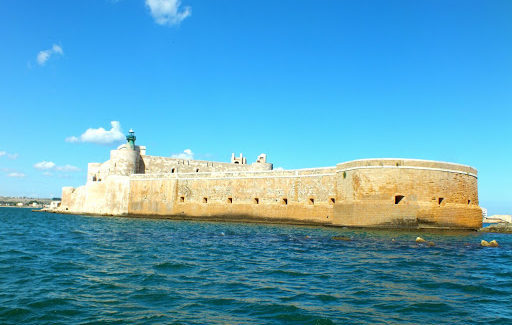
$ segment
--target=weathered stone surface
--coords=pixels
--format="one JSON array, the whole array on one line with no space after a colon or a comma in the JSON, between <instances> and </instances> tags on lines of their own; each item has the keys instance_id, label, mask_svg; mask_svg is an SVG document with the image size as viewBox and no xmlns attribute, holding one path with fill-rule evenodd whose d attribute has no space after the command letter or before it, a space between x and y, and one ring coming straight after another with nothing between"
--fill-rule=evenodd
<instances>
[{"instance_id":1,"label":"weathered stone surface","mask_svg":"<svg viewBox=\"0 0 512 325\"><path fill-rule=\"evenodd\" d=\"M499 245L497 241L495 240L491 240L493 241L489 242L489 246L494 247L498 247Z\"/></svg>"},{"instance_id":2,"label":"weathered stone surface","mask_svg":"<svg viewBox=\"0 0 512 325\"><path fill-rule=\"evenodd\" d=\"M482 214L478 202L476 170L467 166L441 162L404 159L380 159L360 160L339 164L334 167L291 170L272 170L272 164L261 162L250 164L239 164L157 157L145 155L145 148L136 146L136 151L125 146L112 151L110 160L102 164L90 163L87 184L78 188L63 188L61 212L115 215L143 215L189 218L246 219L278 222L322 224L342 226L398 228L454 228L477 229L482 226Z\"/></svg>"},{"instance_id":3,"label":"weathered stone surface","mask_svg":"<svg viewBox=\"0 0 512 325\"><path fill-rule=\"evenodd\" d=\"M499 223L501 224L496 224L485 227L479 229L479 231L484 232L503 233L512 233L512 223Z\"/></svg>"}]
</instances>

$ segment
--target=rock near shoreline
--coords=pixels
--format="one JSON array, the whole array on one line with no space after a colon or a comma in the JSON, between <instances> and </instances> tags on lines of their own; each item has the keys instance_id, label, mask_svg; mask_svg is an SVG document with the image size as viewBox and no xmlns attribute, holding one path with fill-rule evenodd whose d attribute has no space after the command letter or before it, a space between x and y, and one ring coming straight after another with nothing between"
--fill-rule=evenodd
<instances>
[{"instance_id":1,"label":"rock near shoreline","mask_svg":"<svg viewBox=\"0 0 512 325\"><path fill-rule=\"evenodd\" d=\"M505 223L507 222L503 223L495 224L485 227L479 229L479 232L483 232L500 233L511 233L512 235L512 223Z\"/></svg>"}]
</instances>

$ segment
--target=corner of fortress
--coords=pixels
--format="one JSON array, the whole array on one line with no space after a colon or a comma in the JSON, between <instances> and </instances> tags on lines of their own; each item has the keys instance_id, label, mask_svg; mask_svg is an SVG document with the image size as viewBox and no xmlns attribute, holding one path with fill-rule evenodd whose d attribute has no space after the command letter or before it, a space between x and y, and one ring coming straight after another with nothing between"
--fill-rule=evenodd
<instances>
[{"instance_id":1,"label":"corner of fortress","mask_svg":"<svg viewBox=\"0 0 512 325\"><path fill-rule=\"evenodd\" d=\"M291 170L274 170L272 164L267 162L266 154L259 155L255 162L248 164L245 156L232 154L230 163L151 156L146 155L146 147L135 145L136 135L131 129L126 143L111 151L109 160L102 163L88 163L87 183L77 188L64 187L62 191L62 205L54 212L125 216L157 216L171 218L242 220L261 222L299 223L357 227L404 228L479 229L482 224L482 210L478 205L477 170L471 167L452 163L411 159L366 159L347 162L328 167Z\"/></svg>"}]
</instances>

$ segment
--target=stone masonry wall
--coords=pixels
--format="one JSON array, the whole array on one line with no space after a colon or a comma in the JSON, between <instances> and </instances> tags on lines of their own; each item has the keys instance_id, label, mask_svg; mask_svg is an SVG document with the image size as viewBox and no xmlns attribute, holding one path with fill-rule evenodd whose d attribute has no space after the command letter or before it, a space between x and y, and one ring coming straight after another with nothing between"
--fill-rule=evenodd
<instances>
[{"instance_id":1,"label":"stone masonry wall","mask_svg":"<svg viewBox=\"0 0 512 325\"><path fill-rule=\"evenodd\" d=\"M144 174L181 173L203 172L224 171L240 171L263 170L272 170L272 164L266 163L240 164L195 160L179 159L175 158L152 156L142 156L144 164Z\"/></svg>"},{"instance_id":2,"label":"stone masonry wall","mask_svg":"<svg viewBox=\"0 0 512 325\"><path fill-rule=\"evenodd\" d=\"M398 225L407 226L437 227L441 225L448 227L458 227L477 228L481 227L482 215L478 202L476 170L468 166L439 162L412 160L374 159L350 162L338 165L337 178L338 193L340 200L340 204L336 206L334 223L349 226L385 226L394 227Z\"/></svg>"},{"instance_id":3,"label":"stone masonry wall","mask_svg":"<svg viewBox=\"0 0 512 325\"><path fill-rule=\"evenodd\" d=\"M229 172L199 173L167 175L132 175L131 180L129 214L136 215L146 215L150 214L163 215L211 216L267 218L278 220L285 219L292 220L304 220L320 223L330 223L335 195L335 173L333 168L327 171L323 170L312 170L308 173L299 171L247 172Z\"/></svg>"},{"instance_id":4,"label":"stone masonry wall","mask_svg":"<svg viewBox=\"0 0 512 325\"><path fill-rule=\"evenodd\" d=\"M237 165L225 163L194 161L143 156L147 173L127 176L110 176L101 182L89 182L84 186L76 189L64 188L62 208L77 213L112 214L117 215L144 215L231 218L256 218L263 220L328 224L342 226L381 227L417 227L480 228L482 220L478 199L476 170L468 166L439 162L398 159L369 159L339 164L335 167L294 170L248 170L250 165Z\"/></svg>"}]
</instances>

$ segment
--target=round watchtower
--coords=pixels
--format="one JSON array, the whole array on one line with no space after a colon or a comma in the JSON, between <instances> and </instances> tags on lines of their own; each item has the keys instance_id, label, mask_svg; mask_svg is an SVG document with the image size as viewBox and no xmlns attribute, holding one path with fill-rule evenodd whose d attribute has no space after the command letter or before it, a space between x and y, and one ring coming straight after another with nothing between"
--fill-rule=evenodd
<instances>
[{"instance_id":1,"label":"round watchtower","mask_svg":"<svg viewBox=\"0 0 512 325\"><path fill-rule=\"evenodd\" d=\"M133 129L129 129L129 133L126 137L127 143L120 146L115 150L111 150L111 168L114 172L111 174L126 176L137 173L141 161L140 150L139 146L136 146L135 143L136 137Z\"/></svg>"}]
</instances>

